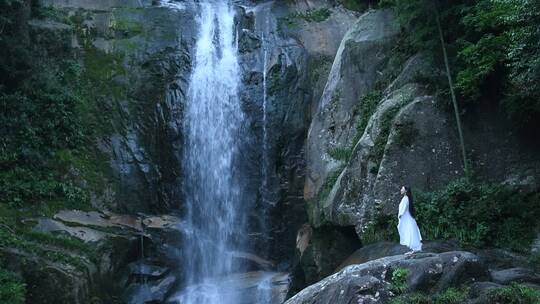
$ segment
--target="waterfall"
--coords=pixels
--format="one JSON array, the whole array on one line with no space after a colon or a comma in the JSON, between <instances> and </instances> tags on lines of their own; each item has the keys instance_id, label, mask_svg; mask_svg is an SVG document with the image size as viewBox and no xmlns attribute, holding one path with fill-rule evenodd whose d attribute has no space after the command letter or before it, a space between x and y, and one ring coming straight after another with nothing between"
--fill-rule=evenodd
<instances>
[{"instance_id":1,"label":"waterfall","mask_svg":"<svg viewBox=\"0 0 540 304\"><path fill-rule=\"evenodd\" d=\"M238 134L244 120L238 93L240 81L240 69L237 54L238 43L234 20L235 12L231 5L223 1L201 1L198 19L199 33L195 48L194 62L185 110L184 126L185 134L184 154L185 174L184 188L186 208L184 238L182 249L185 260L182 271L187 286L177 298L178 303L187 304L231 304L238 303L231 294L223 293L225 281L219 279L239 270L234 268L232 252L242 247L243 235L246 231L246 208L242 203L241 192L235 169L234 161L238 151Z\"/></svg>"}]
</instances>

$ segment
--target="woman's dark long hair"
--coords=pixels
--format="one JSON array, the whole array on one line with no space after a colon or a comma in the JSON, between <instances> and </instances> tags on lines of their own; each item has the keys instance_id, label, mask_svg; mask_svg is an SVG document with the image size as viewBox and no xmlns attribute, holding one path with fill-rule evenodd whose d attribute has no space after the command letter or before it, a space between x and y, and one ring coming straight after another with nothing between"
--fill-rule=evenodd
<instances>
[{"instance_id":1,"label":"woman's dark long hair","mask_svg":"<svg viewBox=\"0 0 540 304\"><path fill-rule=\"evenodd\" d=\"M414 206L413 202L414 200L412 192L411 187L407 186L404 186L405 190L406 190L406 194L409 200L409 211L412 217L413 216L414 218L415 212Z\"/></svg>"}]
</instances>

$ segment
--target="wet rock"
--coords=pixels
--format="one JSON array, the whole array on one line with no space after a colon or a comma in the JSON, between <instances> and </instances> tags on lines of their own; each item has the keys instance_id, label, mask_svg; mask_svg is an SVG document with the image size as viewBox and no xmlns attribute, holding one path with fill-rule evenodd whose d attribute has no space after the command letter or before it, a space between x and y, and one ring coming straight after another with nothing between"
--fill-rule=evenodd
<instances>
[{"instance_id":1,"label":"wet rock","mask_svg":"<svg viewBox=\"0 0 540 304\"><path fill-rule=\"evenodd\" d=\"M268 271L276 267L275 266L274 263L270 261L253 254L245 252L235 251L231 253L234 260L235 260L242 265L250 270L266 270Z\"/></svg>"},{"instance_id":2,"label":"wet rock","mask_svg":"<svg viewBox=\"0 0 540 304\"><path fill-rule=\"evenodd\" d=\"M159 216L144 216L142 222L145 229L162 229L173 228L180 223L180 219L178 217L170 215L163 215Z\"/></svg>"},{"instance_id":3,"label":"wet rock","mask_svg":"<svg viewBox=\"0 0 540 304\"><path fill-rule=\"evenodd\" d=\"M250 234L253 240L253 246L257 252L266 252L272 260L290 260L294 255L295 234L290 234L306 221L303 200L301 194L303 184L305 163L303 158L305 135L309 121L308 110L311 100L308 78L306 73L308 56L307 50L297 38L279 31L279 15L276 10L285 9L282 1L268 1L249 7L237 8L241 37L246 40L246 47L240 55L243 85L241 92L242 108L246 118L246 127L241 137L243 138L242 155L238 165L241 172L245 172L244 200L255 207L250 215L251 221Z\"/></svg>"},{"instance_id":4,"label":"wet rock","mask_svg":"<svg viewBox=\"0 0 540 304\"><path fill-rule=\"evenodd\" d=\"M211 279L200 284L186 287L185 289L171 296L166 303L177 303L185 292L190 292L191 296L207 299L209 291L217 292L221 299L234 299L234 303L242 304L259 303L279 304L284 302L289 284L289 275L284 273L257 271L258 272L252 272L232 274L225 277Z\"/></svg>"},{"instance_id":5,"label":"wet rock","mask_svg":"<svg viewBox=\"0 0 540 304\"><path fill-rule=\"evenodd\" d=\"M174 285L176 281L175 277L171 275L164 278L164 279L147 283L140 283L132 284L127 288L125 297L128 304L142 304L150 302L163 302L167 294L171 292L171 289Z\"/></svg>"},{"instance_id":6,"label":"wet rock","mask_svg":"<svg viewBox=\"0 0 540 304\"><path fill-rule=\"evenodd\" d=\"M128 228L137 231L143 231L143 229L160 230L173 229L180 224L180 219L172 215L147 215L141 214L137 216L125 214L118 214L106 211L102 212L93 211L87 212L76 210L62 210L53 216L58 220L66 223L106 228L110 227L123 228Z\"/></svg>"},{"instance_id":7,"label":"wet rock","mask_svg":"<svg viewBox=\"0 0 540 304\"><path fill-rule=\"evenodd\" d=\"M294 280L290 292L292 294L311 284L312 284L331 274L340 263L361 246L353 227L322 227L313 230L309 243L304 252L299 258L299 261L293 271Z\"/></svg>"},{"instance_id":8,"label":"wet rock","mask_svg":"<svg viewBox=\"0 0 540 304\"><path fill-rule=\"evenodd\" d=\"M135 276L156 277L160 277L164 275L168 270L166 267L162 267L150 264L147 264L142 261L136 261L138 262L130 263L128 266L131 275Z\"/></svg>"},{"instance_id":9,"label":"wet rock","mask_svg":"<svg viewBox=\"0 0 540 304\"><path fill-rule=\"evenodd\" d=\"M44 218L42 219L38 219L38 223L32 230L43 233L63 233L81 240L85 242L98 242L103 240L107 238L107 234L91 228L85 227L74 227L68 226L60 222L53 220Z\"/></svg>"},{"instance_id":10,"label":"wet rock","mask_svg":"<svg viewBox=\"0 0 540 304\"><path fill-rule=\"evenodd\" d=\"M67 264L49 257L43 257L35 253L12 248L0 248L0 253L6 262L7 269L21 275L27 285L26 300L30 303L86 304L93 287L91 280L92 276L96 273L96 269L85 257L81 256L76 257L81 261L81 267L76 267L70 264ZM49 248L51 257L64 253ZM57 287L62 285L62 289Z\"/></svg>"},{"instance_id":11,"label":"wet rock","mask_svg":"<svg viewBox=\"0 0 540 304\"><path fill-rule=\"evenodd\" d=\"M40 0L40 4L52 10L61 18L69 20L70 24L64 24L52 19L33 20L29 23L34 41L56 55L61 54L79 59L80 70L91 71L93 84L106 84L107 90L100 87L88 92L99 104L106 115L98 123L104 130L88 148L92 154L100 155L99 164L91 168L78 168L80 176L86 176L89 171L102 186L92 190L92 204L96 208L128 213L143 212L165 212L177 205L181 172L180 155L182 140L181 127L182 109L189 76L194 37L198 33L195 26L196 4L192 2L183 3L164 1L160 2L147 0L110 0L90 1L68 0Z\"/></svg>"},{"instance_id":12,"label":"wet rock","mask_svg":"<svg viewBox=\"0 0 540 304\"><path fill-rule=\"evenodd\" d=\"M128 215L121 215L109 213L107 214L95 211L87 212L76 210L63 210L54 215L54 218L64 222L89 226L108 227L121 227L130 228L138 231L142 231L142 226L141 224L142 220L134 216Z\"/></svg>"}]
</instances>

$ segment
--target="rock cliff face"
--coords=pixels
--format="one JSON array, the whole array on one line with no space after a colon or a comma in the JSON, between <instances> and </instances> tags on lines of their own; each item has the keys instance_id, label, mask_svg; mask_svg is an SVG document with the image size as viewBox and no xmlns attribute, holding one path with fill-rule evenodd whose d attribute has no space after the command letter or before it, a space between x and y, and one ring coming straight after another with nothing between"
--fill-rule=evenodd
<instances>
[{"instance_id":1,"label":"rock cliff face","mask_svg":"<svg viewBox=\"0 0 540 304\"><path fill-rule=\"evenodd\" d=\"M75 54L82 67L99 86L87 89L101 104L100 112L103 134L95 143L108 165L103 174L106 186L95 194L93 202L96 207L109 208L125 212L136 212L163 211L178 207L181 165L179 161L179 152L182 140L180 124L182 115L182 103L187 87L186 79L189 75L191 63L191 51L195 34L194 19L196 15L194 5L189 3L166 6L153 5L150 1L66 1L43 0L40 5L54 11L53 18L30 23L34 30L44 32L41 36L63 35L49 45L69 44L71 53Z\"/></svg>"},{"instance_id":2,"label":"rock cliff face","mask_svg":"<svg viewBox=\"0 0 540 304\"><path fill-rule=\"evenodd\" d=\"M392 61L392 47L397 41L398 30L392 12L385 10L372 10L361 16L342 41L309 131L307 142L307 174L304 193L308 206L310 222L317 227L324 225L354 226L360 236L364 228L377 214L394 214L397 207L400 185L414 185L417 190L433 191L463 174L454 120L449 107L440 99L427 95L426 90L416 81L432 69L420 53L401 64ZM466 142L479 175L487 179L522 186L527 189L538 189L539 161L535 143L525 143L519 135L512 132L504 115L488 105L478 105L477 109L467 115L464 123Z\"/></svg>"}]
</instances>

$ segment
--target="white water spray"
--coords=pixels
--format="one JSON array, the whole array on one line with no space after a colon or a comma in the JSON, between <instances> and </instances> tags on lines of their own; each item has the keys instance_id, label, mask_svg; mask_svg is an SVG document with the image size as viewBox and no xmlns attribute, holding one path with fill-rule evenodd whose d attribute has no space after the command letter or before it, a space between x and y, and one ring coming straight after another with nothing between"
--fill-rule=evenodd
<instances>
[{"instance_id":1,"label":"white water spray","mask_svg":"<svg viewBox=\"0 0 540 304\"><path fill-rule=\"evenodd\" d=\"M185 112L184 127L186 137L184 150L185 180L184 188L186 209L186 228L182 250L186 261L183 271L187 288L176 298L178 303L187 304L232 304L237 303L233 295L225 294L218 278L227 276L234 272L231 252L241 247L242 235L246 229L242 202L238 183L235 174L234 158L238 151L238 132L244 119L238 95L238 88L240 81L240 70L237 54L237 41L234 20L235 14L233 8L224 1L204 1L200 4L199 31Z\"/></svg>"}]
</instances>

